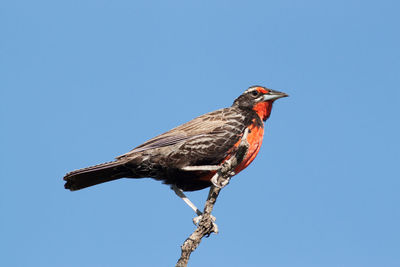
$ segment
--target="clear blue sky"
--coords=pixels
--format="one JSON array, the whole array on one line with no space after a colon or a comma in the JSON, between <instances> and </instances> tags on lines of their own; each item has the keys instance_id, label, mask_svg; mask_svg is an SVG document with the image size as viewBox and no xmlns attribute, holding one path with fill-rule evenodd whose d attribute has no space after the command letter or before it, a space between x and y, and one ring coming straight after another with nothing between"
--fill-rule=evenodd
<instances>
[{"instance_id":1,"label":"clear blue sky","mask_svg":"<svg viewBox=\"0 0 400 267\"><path fill-rule=\"evenodd\" d=\"M111 160L154 136L204 113L227 106L250 85L259 84L289 93L290 97L278 101L267 124L263 147L252 165L233 179L222 192L214 211L221 233L204 240L191 257L190 266L345 266L400 266L400 148L399 144L400 130L400 44L399 1L127 1L3 1L0 5L0 99L1 103L0 234L0 266L15 266L173 266L178 258L181 244L194 229L191 221L194 214L168 187L150 179L117 181L76 192L64 190L62 178L67 171ZM208 190L189 194L199 206L203 205Z\"/></svg>"}]
</instances>

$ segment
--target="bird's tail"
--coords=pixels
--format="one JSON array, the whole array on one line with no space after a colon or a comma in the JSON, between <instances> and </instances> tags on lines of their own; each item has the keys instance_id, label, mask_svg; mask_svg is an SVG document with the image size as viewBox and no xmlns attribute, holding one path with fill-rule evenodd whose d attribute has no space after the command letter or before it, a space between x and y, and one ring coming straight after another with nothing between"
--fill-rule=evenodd
<instances>
[{"instance_id":1,"label":"bird's tail","mask_svg":"<svg viewBox=\"0 0 400 267\"><path fill-rule=\"evenodd\" d=\"M130 176L131 171L123 165L126 162L114 161L93 166L77 170L71 172L66 174L63 179L66 181L65 188L73 191L78 190L95 185L106 182Z\"/></svg>"}]
</instances>

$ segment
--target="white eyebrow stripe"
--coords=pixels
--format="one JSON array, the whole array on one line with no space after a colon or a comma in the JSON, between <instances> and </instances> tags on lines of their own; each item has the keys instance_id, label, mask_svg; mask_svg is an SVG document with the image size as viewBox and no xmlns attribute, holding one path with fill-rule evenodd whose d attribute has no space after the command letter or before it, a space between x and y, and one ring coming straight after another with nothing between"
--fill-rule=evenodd
<instances>
[{"instance_id":1,"label":"white eyebrow stripe","mask_svg":"<svg viewBox=\"0 0 400 267\"><path fill-rule=\"evenodd\" d=\"M257 90L257 87L251 87L245 91L245 93L249 93L249 92Z\"/></svg>"}]
</instances>

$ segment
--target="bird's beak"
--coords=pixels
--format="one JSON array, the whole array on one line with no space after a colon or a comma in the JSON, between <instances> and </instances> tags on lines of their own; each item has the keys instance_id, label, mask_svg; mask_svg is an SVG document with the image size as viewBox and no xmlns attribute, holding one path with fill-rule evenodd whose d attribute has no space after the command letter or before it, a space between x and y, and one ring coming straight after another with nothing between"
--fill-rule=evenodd
<instances>
[{"instance_id":1,"label":"bird's beak","mask_svg":"<svg viewBox=\"0 0 400 267\"><path fill-rule=\"evenodd\" d=\"M287 97L289 96L285 93L273 90L269 90L271 91L263 96L265 98L262 100L266 101L275 100L283 97Z\"/></svg>"}]
</instances>

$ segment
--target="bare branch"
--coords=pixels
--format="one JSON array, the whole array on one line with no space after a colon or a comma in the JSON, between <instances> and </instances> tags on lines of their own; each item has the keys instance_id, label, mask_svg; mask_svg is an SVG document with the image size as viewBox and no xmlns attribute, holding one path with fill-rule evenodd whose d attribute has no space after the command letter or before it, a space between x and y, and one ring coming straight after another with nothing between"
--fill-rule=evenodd
<instances>
[{"instance_id":1,"label":"bare branch","mask_svg":"<svg viewBox=\"0 0 400 267\"><path fill-rule=\"evenodd\" d=\"M191 254L199 245L204 236L208 236L214 232L218 233L218 229L212 218L214 217L211 214L215 203L222 188L228 184L230 179L234 174L235 169L243 160L248 151L249 145L247 141L248 129L246 129L242 137L242 140L237 149L237 152L229 159L222 164L212 179L213 186L211 186L207 200L205 204L204 210L197 228L185 241L181 247L181 256L176 265L176 267L186 267Z\"/></svg>"}]
</instances>

